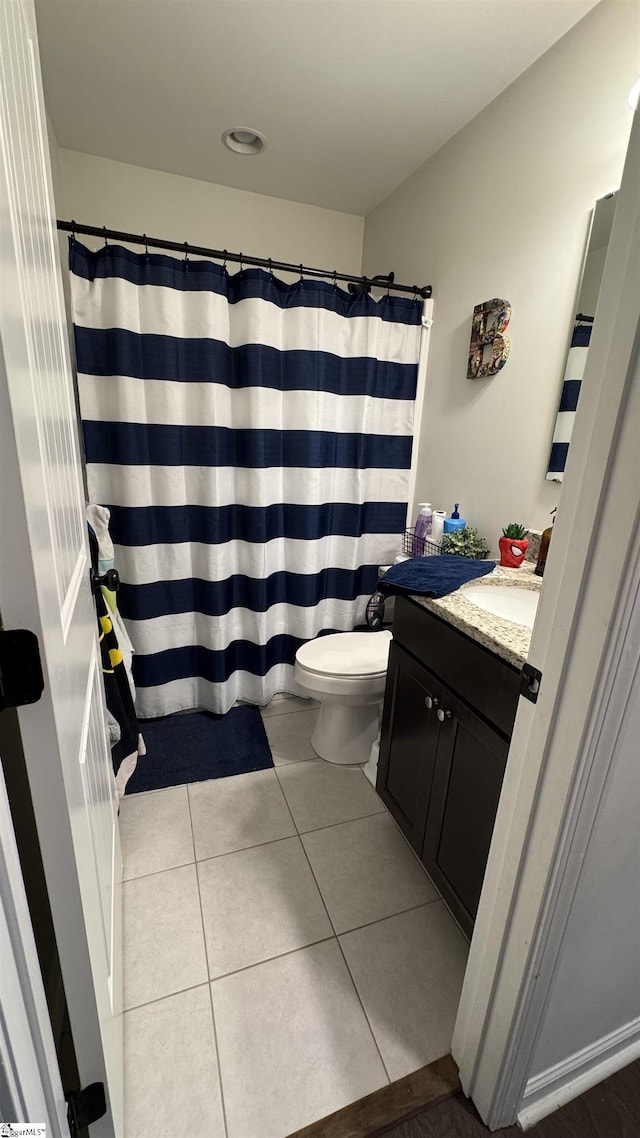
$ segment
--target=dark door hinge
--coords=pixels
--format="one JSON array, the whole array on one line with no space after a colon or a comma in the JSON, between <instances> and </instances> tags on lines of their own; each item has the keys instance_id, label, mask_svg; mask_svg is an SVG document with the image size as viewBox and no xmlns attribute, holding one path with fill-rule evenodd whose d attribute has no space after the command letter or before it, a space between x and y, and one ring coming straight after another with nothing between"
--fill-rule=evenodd
<instances>
[{"instance_id":1,"label":"dark door hinge","mask_svg":"<svg viewBox=\"0 0 640 1138\"><path fill-rule=\"evenodd\" d=\"M66 1098L67 1104L67 1117L71 1138L77 1138L93 1123L105 1115L107 1110L104 1084L100 1082L95 1082L80 1090L69 1093Z\"/></svg>"},{"instance_id":2,"label":"dark door hinge","mask_svg":"<svg viewBox=\"0 0 640 1138\"><path fill-rule=\"evenodd\" d=\"M37 636L33 632L23 629L2 630L0 632L0 710L32 704L39 700L44 689L44 680Z\"/></svg>"},{"instance_id":3,"label":"dark door hinge","mask_svg":"<svg viewBox=\"0 0 640 1138\"><path fill-rule=\"evenodd\" d=\"M525 663L522 667L521 672L520 689L519 693L533 703L537 702L539 690L542 680L542 672L528 663Z\"/></svg>"}]
</instances>

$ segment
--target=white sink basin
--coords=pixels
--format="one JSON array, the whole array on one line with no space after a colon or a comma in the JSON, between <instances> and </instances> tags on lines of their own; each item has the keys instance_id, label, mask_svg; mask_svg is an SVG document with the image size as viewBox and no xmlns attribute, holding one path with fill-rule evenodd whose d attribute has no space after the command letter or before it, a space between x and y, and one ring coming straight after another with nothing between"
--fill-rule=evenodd
<instances>
[{"instance_id":1,"label":"white sink basin","mask_svg":"<svg viewBox=\"0 0 640 1138\"><path fill-rule=\"evenodd\" d=\"M496 585L494 586L474 586L462 590L464 598L483 610L507 620L529 627L533 627L539 600L539 591L507 585Z\"/></svg>"}]
</instances>

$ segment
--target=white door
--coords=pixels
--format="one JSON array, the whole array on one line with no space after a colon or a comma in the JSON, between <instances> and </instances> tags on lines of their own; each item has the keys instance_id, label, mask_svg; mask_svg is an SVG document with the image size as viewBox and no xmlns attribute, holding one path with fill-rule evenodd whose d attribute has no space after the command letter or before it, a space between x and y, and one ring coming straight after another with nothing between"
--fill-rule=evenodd
<instances>
[{"instance_id":1,"label":"white door","mask_svg":"<svg viewBox=\"0 0 640 1138\"><path fill-rule=\"evenodd\" d=\"M560 501L528 661L543 672L538 703L520 700L452 1044L464 1091L471 1096L487 1126L496 1130L517 1121L528 1126L640 1055L640 1020L635 1018L635 981L616 973L619 1006L630 988L634 991L616 1029L606 1028L595 1004L584 1012L582 1040L572 1037L576 1047L542 1071L534 1066L557 976L573 973L567 997L582 1013L584 992L602 987L601 976L610 965L605 947L613 941L628 945L629 962L637 960L637 927L630 931L636 909L621 873L610 872L612 911L591 903L582 924L594 937L566 956L565 932L579 897L580 875L590 855L604 871L637 836L620 813L617 834L607 833L598 850L592 842L623 746L633 700L633 677L638 665L636 622L640 584L640 548L638 520L640 393L640 111L635 114ZM591 945L600 940L604 967ZM560 1046L571 1048L571 1025ZM638 862L626 859L631 876Z\"/></svg>"},{"instance_id":2,"label":"white door","mask_svg":"<svg viewBox=\"0 0 640 1138\"><path fill-rule=\"evenodd\" d=\"M106 729L94 606L89 584L89 558L79 444L63 299L35 22L32 0L0 0L0 610L5 628L28 628L38 636L46 684L40 702L20 710L19 718L81 1081L104 1083L109 1106L106 1118L91 1128L95 1138L122 1134L121 874L116 793Z\"/></svg>"},{"instance_id":3,"label":"white door","mask_svg":"<svg viewBox=\"0 0 640 1138\"><path fill-rule=\"evenodd\" d=\"M55 1048L22 877L3 774L0 766L0 962L0 1008L0 1134L3 1123L26 1122L46 1125L48 1138L65 1138L69 1134L64 1097L58 1069Z\"/></svg>"}]
</instances>

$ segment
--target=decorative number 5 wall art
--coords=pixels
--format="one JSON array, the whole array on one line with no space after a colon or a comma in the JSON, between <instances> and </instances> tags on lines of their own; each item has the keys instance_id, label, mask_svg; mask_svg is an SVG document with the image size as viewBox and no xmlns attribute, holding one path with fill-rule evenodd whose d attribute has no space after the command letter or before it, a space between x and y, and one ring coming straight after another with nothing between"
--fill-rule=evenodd
<instances>
[{"instance_id":1,"label":"decorative number 5 wall art","mask_svg":"<svg viewBox=\"0 0 640 1138\"><path fill-rule=\"evenodd\" d=\"M488 377L494 375L503 368L507 361L510 350L509 338L503 334L510 321L512 310L511 306L506 300L495 298L474 307L468 364L467 377L472 379Z\"/></svg>"}]
</instances>

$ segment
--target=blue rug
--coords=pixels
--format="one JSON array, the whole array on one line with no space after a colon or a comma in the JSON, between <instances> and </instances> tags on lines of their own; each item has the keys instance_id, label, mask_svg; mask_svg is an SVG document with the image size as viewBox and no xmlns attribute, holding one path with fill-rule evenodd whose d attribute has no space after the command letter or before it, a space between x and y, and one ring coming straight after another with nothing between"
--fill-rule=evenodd
<instances>
[{"instance_id":1,"label":"blue rug","mask_svg":"<svg viewBox=\"0 0 640 1138\"><path fill-rule=\"evenodd\" d=\"M270 768L274 766L260 711L256 706L233 707L225 716L205 712L184 713L139 722L148 753L138 758L136 769L126 785L126 794L133 794L187 783L219 778Z\"/></svg>"}]
</instances>

